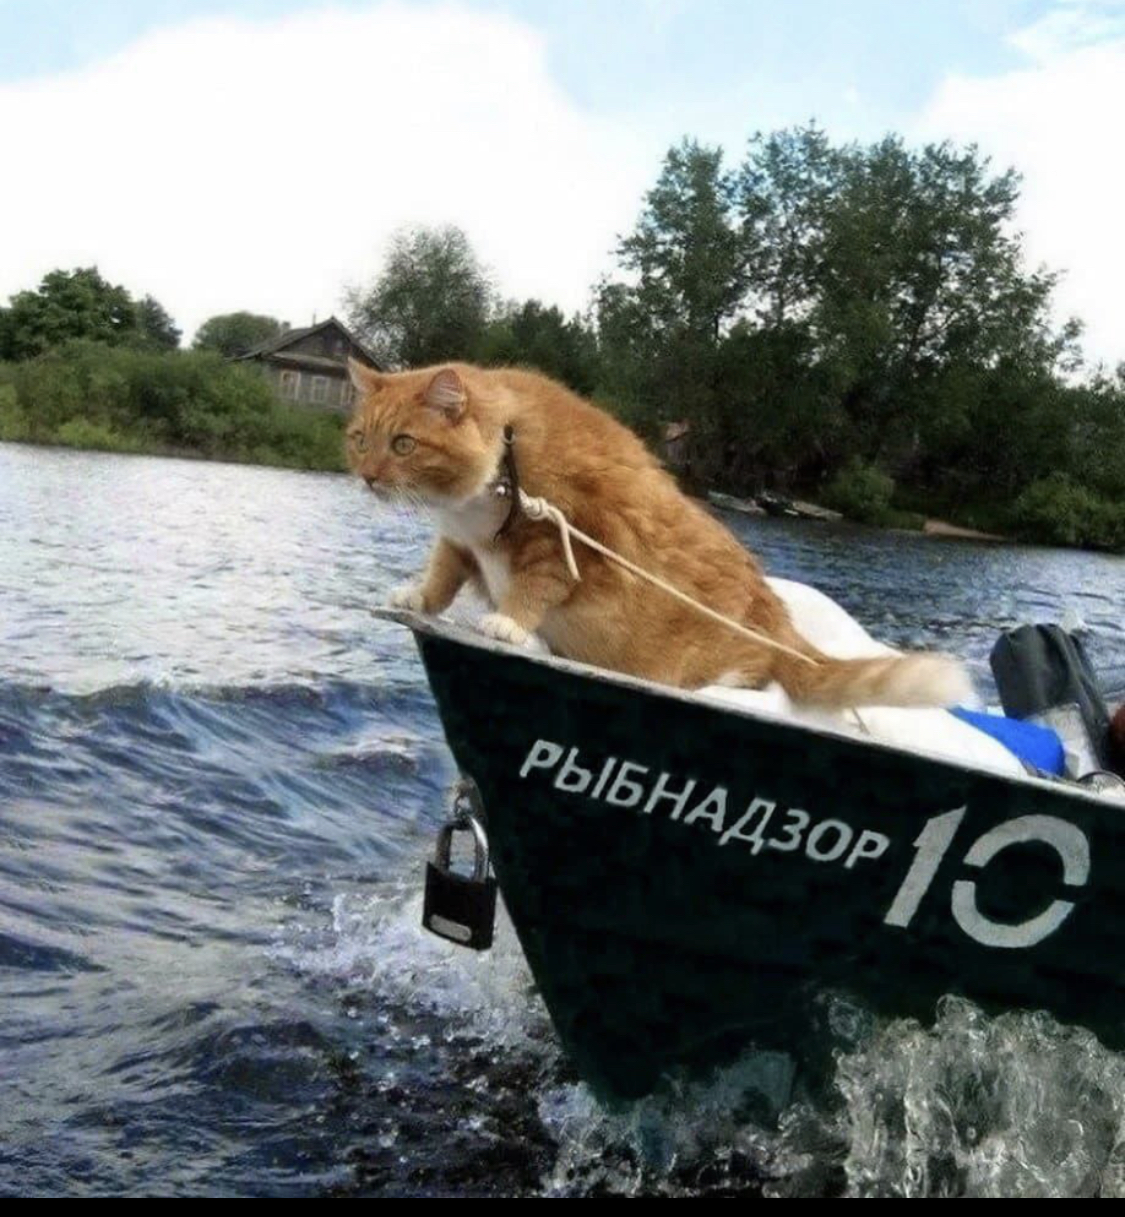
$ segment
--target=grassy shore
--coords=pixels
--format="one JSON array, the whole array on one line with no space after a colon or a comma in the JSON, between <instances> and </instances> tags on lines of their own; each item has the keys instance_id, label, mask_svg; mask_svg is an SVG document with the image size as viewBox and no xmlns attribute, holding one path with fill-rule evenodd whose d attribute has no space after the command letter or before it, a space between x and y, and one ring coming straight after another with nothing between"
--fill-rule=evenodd
<instances>
[{"instance_id":1,"label":"grassy shore","mask_svg":"<svg viewBox=\"0 0 1125 1217\"><path fill-rule=\"evenodd\" d=\"M229 365L217 357L193 353L157 354L74 343L55 356L17 365L0 365L0 440L122 453L201 458L318 471L343 471L343 422L338 416L277 402L265 380L254 371Z\"/></svg>"},{"instance_id":2,"label":"grassy shore","mask_svg":"<svg viewBox=\"0 0 1125 1217\"><path fill-rule=\"evenodd\" d=\"M54 438L29 438L7 433L0 421L0 443L18 444L29 447L66 448L83 451L246 465L301 471L344 474L346 470L345 459L317 461L274 451L267 448L251 451L233 450L229 451L213 450L208 452L151 442L137 438L99 430L97 434L88 436L79 433L78 428L65 428Z\"/></svg>"}]
</instances>

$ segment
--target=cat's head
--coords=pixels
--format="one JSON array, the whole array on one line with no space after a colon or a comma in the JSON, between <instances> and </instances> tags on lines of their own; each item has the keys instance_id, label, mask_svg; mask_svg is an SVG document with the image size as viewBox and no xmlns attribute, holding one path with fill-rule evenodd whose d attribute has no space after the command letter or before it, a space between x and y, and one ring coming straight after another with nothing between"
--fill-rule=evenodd
<instances>
[{"instance_id":1,"label":"cat's head","mask_svg":"<svg viewBox=\"0 0 1125 1217\"><path fill-rule=\"evenodd\" d=\"M470 370L451 366L398 373L380 373L353 360L348 365L357 392L356 407L347 431L347 455L350 468L376 492L393 497L407 497L441 505L461 503L480 493L496 473L500 443L465 380Z\"/></svg>"}]
</instances>

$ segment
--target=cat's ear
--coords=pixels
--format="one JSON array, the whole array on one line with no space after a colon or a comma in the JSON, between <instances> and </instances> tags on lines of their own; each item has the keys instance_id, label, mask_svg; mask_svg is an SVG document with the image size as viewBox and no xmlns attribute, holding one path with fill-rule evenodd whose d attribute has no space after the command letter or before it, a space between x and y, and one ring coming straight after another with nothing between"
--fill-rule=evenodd
<instances>
[{"instance_id":1,"label":"cat's ear","mask_svg":"<svg viewBox=\"0 0 1125 1217\"><path fill-rule=\"evenodd\" d=\"M353 357L348 358L348 370L351 382L357 392L364 393L375 390L381 384L382 380L381 374Z\"/></svg>"},{"instance_id":2,"label":"cat's ear","mask_svg":"<svg viewBox=\"0 0 1125 1217\"><path fill-rule=\"evenodd\" d=\"M426 390L424 399L426 407L440 413L452 424L458 423L463 415L466 407L467 395L463 382L455 370L451 368L444 368L434 375Z\"/></svg>"}]
</instances>

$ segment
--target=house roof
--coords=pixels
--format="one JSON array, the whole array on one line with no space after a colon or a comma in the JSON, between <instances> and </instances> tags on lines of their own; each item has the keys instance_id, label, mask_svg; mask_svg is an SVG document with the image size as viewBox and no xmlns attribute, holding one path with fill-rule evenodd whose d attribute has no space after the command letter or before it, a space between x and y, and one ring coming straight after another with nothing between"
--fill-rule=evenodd
<instances>
[{"instance_id":1,"label":"house roof","mask_svg":"<svg viewBox=\"0 0 1125 1217\"><path fill-rule=\"evenodd\" d=\"M307 337L328 328L337 328L344 336L368 361L375 370L382 370L381 366L365 344L356 337L347 327L333 315L324 321L312 326L288 329L235 357L240 360L259 358L276 355L280 358L286 348ZM321 358L294 352L290 359L314 362ZM323 361L338 367L337 361Z\"/></svg>"},{"instance_id":2,"label":"house roof","mask_svg":"<svg viewBox=\"0 0 1125 1217\"><path fill-rule=\"evenodd\" d=\"M665 441L674 441L682 438L690 433L691 426L689 421L674 421L666 424L664 431L664 437Z\"/></svg>"},{"instance_id":3,"label":"house roof","mask_svg":"<svg viewBox=\"0 0 1125 1217\"><path fill-rule=\"evenodd\" d=\"M268 353L270 360L277 363L297 367L313 369L319 369L342 376L347 375L346 364L340 360L301 352L290 352L282 350Z\"/></svg>"}]
</instances>

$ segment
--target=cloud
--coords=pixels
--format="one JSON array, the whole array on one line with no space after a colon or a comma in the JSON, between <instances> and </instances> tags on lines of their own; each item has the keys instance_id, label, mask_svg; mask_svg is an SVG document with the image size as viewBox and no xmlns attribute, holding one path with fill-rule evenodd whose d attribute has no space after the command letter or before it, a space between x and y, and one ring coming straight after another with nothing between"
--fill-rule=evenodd
<instances>
[{"instance_id":1,"label":"cloud","mask_svg":"<svg viewBox=\"0 0 1125 1217\"><path fill-rule=\"evenodd\" d=\"M343 286L374 274L391 231L405 223L462 225L508 296L536 295L571 309L584 305L619 232L630 229L659 151L582 111L552 82L541 38L526 24L453 6L419 9L383 3L363 12L320 10L272 21L202 20L160 30L87 70L0 87L0 129L5 131L6 184L0 195L0 226L6 246L0 264L0 299L37 281L50 268L93 264L136 294L154 293L189 333L211 314L245 307L299 324L339 309Z\"/></svg>"},{"instance_id":2,"label":"cloud","mask_svg":"<svg viewBox=\"0 0 1125 1217\"><path fill-rule=\"evenodd\" d=\"M1122 302L1125 285L1125 164L1119 152L1125 101L1125 26L1120 5L1067 5L1012 37L1012 44L1034 60L1029 67L986 78L951 77L943 83L919 120L915 135L978 143L1000 169L1013 165L1023 174L1024 184L1018 218L1030 260L1066 272L1057 294L1058 316L1077 315L1087 323L1085 347L1089 357L1113 365L1125 358L1125 326Z\"/></svg>"},{"instance_id":3,"label":"cloud","mask_svg":"<svg viewBox=\"0 0 1125 1217\"><path fill-rule=\"evenodd\" d=\"M1118 0L1104 0L1100 3L1083 3L1078 0L1071 0L1050 11L1037 21L1012 35L1010 42L1018 49L1033 59L1045 62L1058 57L1062 53L1125 37L1125 6Z\"/></svg>"}]
</instances>

